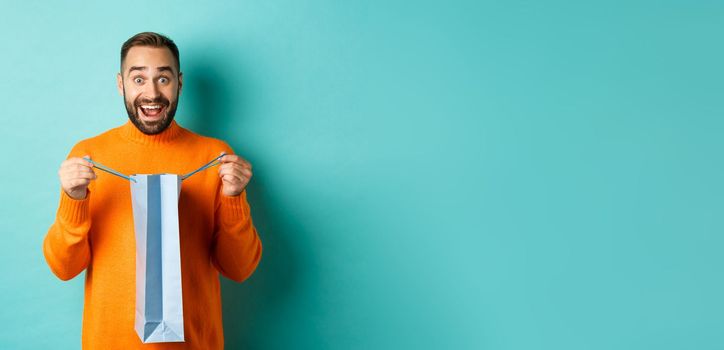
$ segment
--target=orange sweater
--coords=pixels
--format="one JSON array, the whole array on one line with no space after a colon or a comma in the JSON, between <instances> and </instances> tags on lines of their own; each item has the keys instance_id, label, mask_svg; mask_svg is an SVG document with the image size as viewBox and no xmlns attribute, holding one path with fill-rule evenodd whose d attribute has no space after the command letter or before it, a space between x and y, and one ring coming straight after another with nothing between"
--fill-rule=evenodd
<instances>
[{"instance_id":1,"label":"orange sweater","mask_svg":"<svg viewBox=\"0 0 724 350\"><path fill-rule=\"evenodd\" d=\"M60 202L56 217L44 240L43 251L52 272L63 280L69 280L86 269L82 340L83 349L224 349L219 273L239 283L251 275L260 261L262 246L251 217L245 189L239 196L229 197L222 194L218 168L211 168L198 173L183 181L179 201L179 220L185 342L142 344L134 329L135 305L135 237L129 181L95 169L98 178L89 185L87 198L75 201L61 189ZM67 158L87 155L105 165L125 174L187 173L215 158L223 151L233 155L233 151L224 141L198 135L178 125L175 121L160 134L151 136L142 133L129 121L124 125L77 143Z\"/></svg>"}]
</instances>

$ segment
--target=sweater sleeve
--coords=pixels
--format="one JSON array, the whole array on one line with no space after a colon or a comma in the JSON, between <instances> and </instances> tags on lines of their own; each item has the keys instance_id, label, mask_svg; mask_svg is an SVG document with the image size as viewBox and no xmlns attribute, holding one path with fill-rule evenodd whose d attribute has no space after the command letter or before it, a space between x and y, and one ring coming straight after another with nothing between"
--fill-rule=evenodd
<instances>
[{"instance_id":1,"label":"sweater sleeve","mask_svg":"<svg viewBox=\"0 0 724 350\"><path fill-rule=\"evenodd\" d=\"M50 227L43 241L43 250L45 258L52 272L59 278L64 281L72 279L88 266L91 254L88 236L91 225L91 220L89 203L91 196L91 190L87 190L85 199L80 200L72 199L61 187L60 194L60 202L54 223ZM77 144L67 158L83 155Z\"/></svg>"},{"instance_id":2,"label":"sweater sleeve","mask_svg":"<svg viewBox=\"0 0 724 350\"><path fill-rule=\"evenodd\" d=\"M250 212L250 208L246 198L246 189L236 196L226 196L218 191L215 219L215 225L212 260L216 268L226 277L237 282L242 282L252 274L258 265L261 258L262 248L261 241L253 224Z\"/></svg>"},{"instance_id":3,"label":"sweater sleeve","mask_svg":"<svg viewBox=\"0 0 724 350\"><path fill-rule=\"evenodd\" d=\"M51 226L44 240L43 247L45 258L52 272L59 278L65 281L73 278L86 268L90 260L90 246L88 240L88 234L91 224L89 212L89 202L91 195L89 189L84 200L76 200L69 196L61 188L61 198L55 221Z\"/></svg>"}]
</instances>

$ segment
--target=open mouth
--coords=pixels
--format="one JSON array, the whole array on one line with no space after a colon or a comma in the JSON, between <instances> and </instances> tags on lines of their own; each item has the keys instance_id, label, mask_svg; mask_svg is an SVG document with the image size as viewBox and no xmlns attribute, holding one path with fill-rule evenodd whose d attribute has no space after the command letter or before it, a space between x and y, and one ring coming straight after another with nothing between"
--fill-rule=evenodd
<instances>
[{"instance_id":1,"label":"open mouth","mask_svg":"<svg viewBox=\"0 0 724 350\"><path fill-rule=\"evenodd\" d=\"M140 112L141 118L150 121L155 121L161 119L166 106L157 104L148 104L146 105L142 105L138 108Z\"/></svg>"}]
</instances>

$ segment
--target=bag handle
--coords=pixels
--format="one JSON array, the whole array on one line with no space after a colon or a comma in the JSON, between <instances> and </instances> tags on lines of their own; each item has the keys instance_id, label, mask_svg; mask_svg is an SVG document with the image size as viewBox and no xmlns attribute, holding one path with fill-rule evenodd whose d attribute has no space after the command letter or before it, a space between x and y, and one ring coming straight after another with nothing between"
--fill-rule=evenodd
<instances>
[{"instance_id":1,"label":"bag handle","mask_svg":"<svg viewBox=\"0 0 724 350\"><path fill-rule=\"evenodd\" d=\"M103 165L96 161L91 160L90 158L84 157L83 158L83 159L91 163L94 167L106 172L120 177L133 182L137 182L136 180L127 175L121 173L108 167Z\"/></svg>"},{"instance_id":2,"label":"bag handle","mask_svg":"<svg viewBox=\"0 0 724 350\"><path fill-rule=\"evenodd\" d=\"M133 182L137 182L135 179L118 171L112 169L98 162L84 156L83 159L91 163L94 167L111 174ZM181 179L184 180L197 173L206 169L220 164L220 159L227 154L222 151L221 155L215 158L201 167L191 172L181 176Z\"/></svg>"},{"instance_id":3,"label":"bag handle","mask_svg":"<svg viewBox=\"0 0 724 350\"><path fill-rule=\"evenodd\" d=\"M220 164L220 158L221 158L227 154L223 151L220 155L201 167L191 172L184 175L182 175L181 179L184 180L193 175L208 168L215 166Z\"/></svg>"}]
</instances>

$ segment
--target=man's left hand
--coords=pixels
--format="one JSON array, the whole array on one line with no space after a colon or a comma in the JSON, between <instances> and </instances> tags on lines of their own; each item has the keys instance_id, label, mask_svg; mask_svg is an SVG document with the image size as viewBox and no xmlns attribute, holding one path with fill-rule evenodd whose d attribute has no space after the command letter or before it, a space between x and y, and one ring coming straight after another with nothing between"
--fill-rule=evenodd
<instances>
[{"instance_id":1,"label":"man's left hand","mask_svg":"<svg viewBox=\"0 0 724 350\"><path fill-rule=\"evenodd\" d=\"M222 181L222 193L226 196L237 196L243 191L249 182L252 176L252 167L250 163L238 155L224 155L220 160L219 175Z\"/></svg>"}]
</instances>

